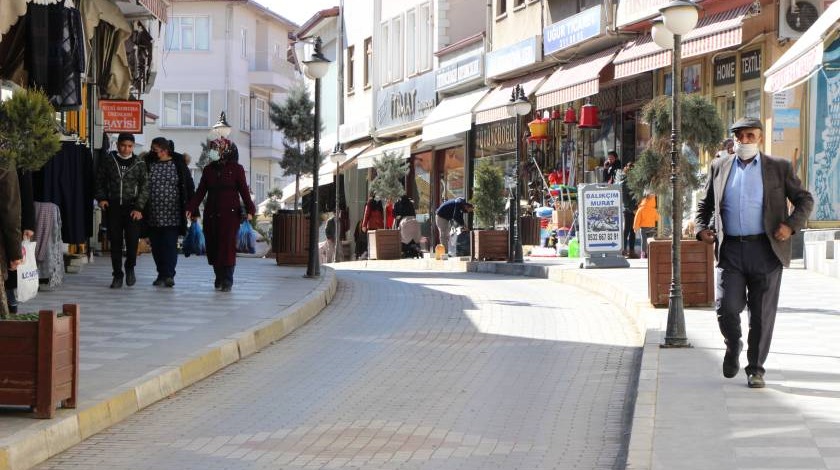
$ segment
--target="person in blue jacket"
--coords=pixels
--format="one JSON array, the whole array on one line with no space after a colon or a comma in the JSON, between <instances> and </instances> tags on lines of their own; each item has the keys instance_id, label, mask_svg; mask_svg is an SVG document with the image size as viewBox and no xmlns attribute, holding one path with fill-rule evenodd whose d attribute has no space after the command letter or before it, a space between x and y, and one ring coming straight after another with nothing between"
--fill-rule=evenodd
<instances>
[{"instance_id":1,"label":"person in blue jacket","mask_svg":"<svg viewBox=\"0 0 840 470\"><path fill-rule=\"evenodd\" d=\"M440 242L448 252L450 227L453 223L457 226L467 227L464 217L464 213L468 213L473 211L473 205L460 196L443 202L438 208L436 212L436 224L439 234L439 238Z\"/></svg>"}]
</instances>

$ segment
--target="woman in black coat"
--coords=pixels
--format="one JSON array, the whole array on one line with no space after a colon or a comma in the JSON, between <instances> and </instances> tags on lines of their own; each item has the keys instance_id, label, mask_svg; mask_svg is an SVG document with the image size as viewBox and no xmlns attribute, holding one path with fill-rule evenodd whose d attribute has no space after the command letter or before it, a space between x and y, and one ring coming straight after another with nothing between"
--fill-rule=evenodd
<instances>
[{"instance_id":1,"label":"woman in black coat","mask_svg":"<svg viewBox=\"0 0 840 470\"><path fill-rule=\"evenodd\" d=\"M18 169L17 176L19 187L22 240L30 240L34 235L36 227L32 175L30 171ZM15 290L17 287L17 270L9 270L5 286L8 307L10 313L17 313L18 305Z\"/></svg>"},{"instance_id":2,"label":"woman in black coat","mask_svg":"<svg viewBox=\"0 0 840 470\"><path fill-rule=\"evenodd\" d=\"M193 198L187 206L187 218L197 213L198 206L207 198L204 208L204 229L208 262L213 266L216 278L214 287L228 293L232 288L234 271L236 262L236 246L238 230L243 219L240 206L240 197L245 207L245 218L251 220L256 212L256 207L251 199L243 168L238 162L238 150L235 144L223 137L211 142L209 153L211 163L204 168L199 185Z\"/></svg>"}]
</instances>

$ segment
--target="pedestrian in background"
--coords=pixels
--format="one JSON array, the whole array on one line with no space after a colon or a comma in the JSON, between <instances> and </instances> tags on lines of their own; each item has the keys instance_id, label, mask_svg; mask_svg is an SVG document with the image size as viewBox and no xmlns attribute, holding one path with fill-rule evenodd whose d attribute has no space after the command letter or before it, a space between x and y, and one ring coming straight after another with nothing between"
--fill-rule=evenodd
<instances>
[{"instance_id":1,"label":"pedestrian in background","mask_svg":"<svg viewBox=\"0 0 840 470\"><path fill-rule=\"evenodd\" d=\"M132 286L136 283L135 269L140 228L139 222L143 217L142 211L145 207L148 199L148 177L146 165L133 153L135 142L134 134L120 133L117 140L117 150L110 152L99 164L97 171L95 197L104 213L102 218L106 220L111 251L112 271L113 279L110 288L121 288L125 276L125 285ZM123 271L122 256L123 247L125 247L125 271Z\"/></svg>"},{"instance_id":2,"label":"pedestrian in background","mask_svg":"<svg viewBox=\"0 0 840 470\"><path fill-rule=\"evenodd\" d=\"M615 178L616 174L622 167L621 161L618 159L618 155L616 151L612 150L608 152L606 161L604 163L602 171L602 181L606 183L612 184L615 182Z\"/></svg>"},{"instance_id":3,"label":"pedestrian in background","mask_svg":"<svg viewBox=\"0 0 840 470\"><path fill-rule=\"evenodd\" d=\"M19 187L22 240L25 241L31 240L34 235L36 227L34 198L33 197L33 189L32 174L29 170L18 169L16 173ZM10 270L5 286L7 303L10 313L17 313L18 304L15 290L17 289L17 270Z\"/></svg>"},{"instance_id":4,"label":"pedestrian in background","mask_svg":"<svg viewBox=\"0 0 840 470\"><path fill-rule=\"evenodd\" d=\"M727 138L721 142L720 149L716 154L716 158L725 157L729 156L734 155L734 140L731 138Z\"/></svg>"},{"instance_id":5,"label":"pedestrian in background","mask_svg":"<svg viewBox=\"0 0 840 470\"><path fill-rule=\"evenodd\" d=\"M157 270L157 277L153 283L154 286L173 287L178 256L177 247L178 237L186 234L187 227L186 206L195 194L192 178L182 156L171 152L170 141L162 137L157 137L151 141L151 152L145 157L149 175L149 197L145 212L152 252Z\"/></svg>"},{"instance_id":6,"label":"pedestrian in background","mask_svg":"<svg viewBox=\"0 0 840 470\"><path fill-rule=\"evenodd\" d=\"M214 287L224 292L231 292L236 261L236 251L237 235L243 218L251 221L256 212L256 208L250 196L244 169L238 162L238 149L234 143L224 137L211 141L208 153L210 163L204 168L197 190L187 206L186 218L192 218L197 215L199 206L206 199L204 210L204 230L206 242L206 252L208 263L213 266L215 275ZM244 215L240 206L240 199L244 205Z\"/></svg>"},{"instance_id":7,"label":"pedestrian in background","mask_svg":"<svg viewBox=\"0 0 840 470\"><path fill-rule=\"evenodd\" d=\"M656 197L650 190L646 190L645 195L642 201L639 205L635 213L633 220L633 231L640 231L641 237L641 257L646 259L648 251L648 240L652 238L656 232L656 226L660 219L660 216L657 210Z\"/></svg>"},{"instance_id":8,"label":"pedestrian in background","mask_svg":"<svg viewBox=\"0 0 840 470\"><path fill-rule=\"evenodd\" d=\"M5 283L9 270L16 270L22 261L21 238L21 205L18 179L15 170L0 167L0 283L3 287L0 291L4 309L7 302L6 296Z\"/></svg>"},{"instance_id":9,"label":"pedestrian in background","mask_svg":"<svg viewBox=\"0 0 840 470\"><path fill-rule=\"evenodd\" d=\"M636 237L636 231L634 224L635 211L637 207L637 201L627 183L627 179L634 164L631 162L626 164L623 170L617 172L615 178L616 183L621 184L623 212L623 227L622 242L623 250L622 254L628 258L635 259L640 258L635 249Z\"/></svg>"},{"instance_id":10,"label":"pedestrian in background","mask_svg":"<svg viewBox=\"0 0 840 470\"><path fill-rule=\"evenodd\" d=\"M440 243L444 246L444 250L448 252L449 248L449 237L452 224L461 227L467 227L464 217L464 213L469 213L473 211L473 205L460 196L443 202L436 211L436 226L438 230ZM455 255L451 252L450 255Z\"/></svg>"},{"instance_id":11,"label":"pedestrian in background","mask_svg":"<svg viewBox=\"0 0 840 470\"><path fill-rule=\"evenodd\" d=\"M696 238L710 244L715 243L717 264L716 309L718 322L726 347L722 368L724 377L733 378L740 369L739 357L743 346L740 315L746 305L749 309L747 384L751 388L764 388L764 364L769 352L779 297L782 269L789 266L791 255L791 235L804 227L813 208L813 197L802 186L789 161L761 153L759 149L763 138L763 127L760 120L753 118L741 118L730 127L735 140L734 154L712 160L705 187L700 193L695 220ZM788 201L792 206L792 212L788 208Z\"/></svg>"},{"instance_id":12,"label":"pedestrian in background","mask_svg":"<svg viewBox=\"0 0 840 470\"><path fill-rule=\"evenodd\" d=\"M373 195L371 195L366 203L361 226L362 232L367 233L368 231L384 229L385 225L384 212L382 201L377 201Z\"/></svg>"}]
</instances>

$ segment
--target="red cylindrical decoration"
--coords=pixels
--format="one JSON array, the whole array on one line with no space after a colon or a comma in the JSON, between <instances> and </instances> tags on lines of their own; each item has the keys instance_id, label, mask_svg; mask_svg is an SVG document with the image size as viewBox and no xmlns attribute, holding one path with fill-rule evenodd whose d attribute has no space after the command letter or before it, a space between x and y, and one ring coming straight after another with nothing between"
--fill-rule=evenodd
<instances>
[{"instance_id":1,"label":"red cylindrical decoration","mask_svg":"<svg viewBox=\"0 0 840 470\"><path fill-rule=\"evenodd\" d=\"M598 114L598 107L589 103L588 103L581 107L581 112L579 124L579 128L599 128L600 124Z\"/></svg>"},{"instance_id":2,"label":"red cylindrical decoration","mask_svg":"<svg viewBox=\"0 0 840 470\"><path fill-rule=\"evenodd\" d=\"M575 110L572 106L570 106L566 109L565 113L564 118L563 120L564 124L575 124L577 123L577 119L576 115Z\"/></svg>"},{"instance_id":3,"label":"red cylindrical decoration","mask_svg":"<svg viewBox=\"0 0 840 470\"><path fill-rule=\"evenodd\" d=\"M555 108L552 112L551 115L551 120L556 120L560 119L561 115L561 114L559 110Z\"/></svg>"}]
</instances>

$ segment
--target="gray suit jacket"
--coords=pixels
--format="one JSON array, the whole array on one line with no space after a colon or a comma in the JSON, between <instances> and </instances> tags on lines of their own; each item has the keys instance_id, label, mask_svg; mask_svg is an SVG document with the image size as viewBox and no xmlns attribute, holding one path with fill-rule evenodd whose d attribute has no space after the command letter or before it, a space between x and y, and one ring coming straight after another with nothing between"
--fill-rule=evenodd
<instances>
[{"instance_id":1,"label":"gray suit jacket","mask_svg":"<svg viewBox=\"0 0 840 470\"><path fill-rule=\"evenodd\" d=\"M788 160L774 157L761 153L761 163L764 194L763 201L763 223L765 232L777 257L785 267L789 267L791 256L791 240L779 241L772 236L779 224L783 222L792 228L794 233L804 228L814 205L813 197L802 185ZM700 194L695 219L696 238L700 240L700 232L706 229L712 229L716 231L717 238L715 254L717 259L726 231L721 214L721 208L726 184L734 161L737 157L733 155L714 159L710 168L705 186ZM793 210L789 212L787 201L793 205Z\"/></svg>"}]
</instances>

